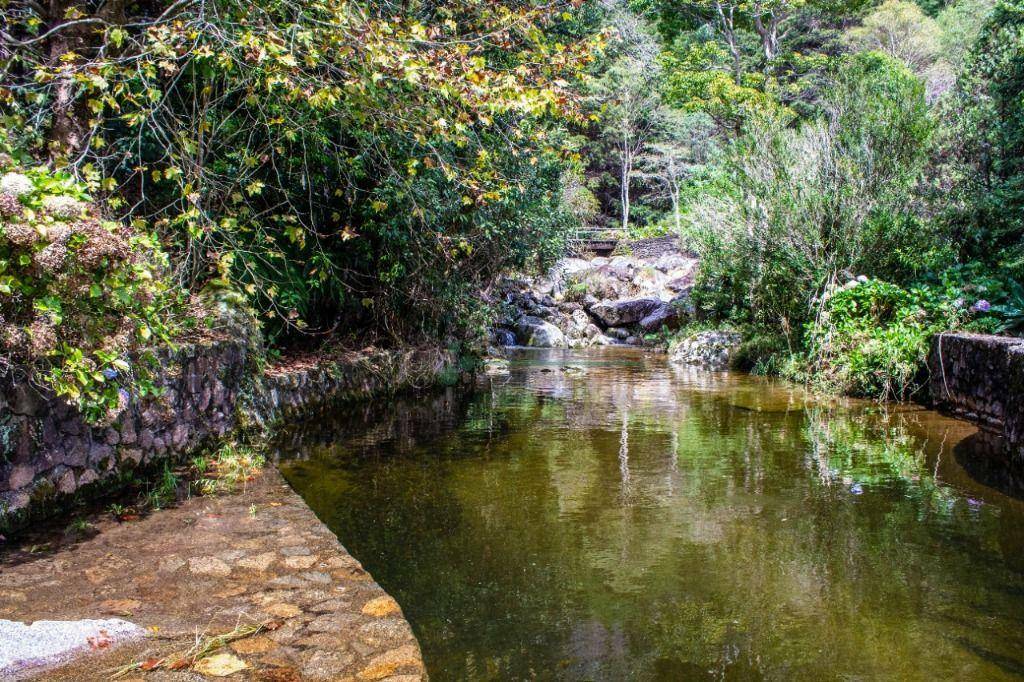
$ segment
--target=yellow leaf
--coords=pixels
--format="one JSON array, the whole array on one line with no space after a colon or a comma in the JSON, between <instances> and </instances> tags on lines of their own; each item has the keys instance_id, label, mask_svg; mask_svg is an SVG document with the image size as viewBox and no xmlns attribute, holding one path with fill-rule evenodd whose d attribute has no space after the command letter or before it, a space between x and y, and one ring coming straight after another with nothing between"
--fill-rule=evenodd
<instances>
[{"instance_id":1,"label":"yellow leaf","mask_svg":"<svg viewBox=\"0 0 1024 682\"><path fill-rule=\"evenodd\" d=\"M226 677L249 667L242 659L227 653L221 653L205 658L196 663L194 667L195 671L201 674L216 677Z\"/></svg>"}]
</instances>

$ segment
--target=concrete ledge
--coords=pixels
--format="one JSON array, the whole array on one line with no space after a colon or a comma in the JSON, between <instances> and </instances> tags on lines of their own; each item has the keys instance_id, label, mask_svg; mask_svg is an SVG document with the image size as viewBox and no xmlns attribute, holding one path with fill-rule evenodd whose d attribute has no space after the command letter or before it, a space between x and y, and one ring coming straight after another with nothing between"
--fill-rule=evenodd
<instances>
[{"instance_id":1,"label":"concrete ledge","mask_svg":"<svg viewBox=\"0 0 1024 682\"><path fill-rule=\"evenodd\" d=\"M273 623L273 629L234 642L217 653L227 653L246 667L230 679L293 680L423 680L426 676L419 647L397 603L370 576L270 466L245 491L225 496L195 498L135 522L117 523L106 516L94 520L98 533L84 541L44 552L10 551L0 561L0 618L23 621L118 617L144 627L148 637L115 649L100 648L62 667L21 671L20 677L35 676L49 680L108 680L110 670L128 664L179 656L193 645L200 634L220 635L248 623ZM199 679L185 667L172 679ZM141 671L123 679L141 678Z\"/></svg>"},{"instance_id":2,"label":"concrete ledge","mask_svg":"<svg viewBox=\"0 0 1024 682\"><path fill-rule=\"evenodd\" d=\"M929 378L929 395L932 403L938 409L978 423L987 429L1004 436L1015 456L1024 458L1024 339L965 333L943 333L934 338L928 360Z\"/></svg>"}]
</instances>

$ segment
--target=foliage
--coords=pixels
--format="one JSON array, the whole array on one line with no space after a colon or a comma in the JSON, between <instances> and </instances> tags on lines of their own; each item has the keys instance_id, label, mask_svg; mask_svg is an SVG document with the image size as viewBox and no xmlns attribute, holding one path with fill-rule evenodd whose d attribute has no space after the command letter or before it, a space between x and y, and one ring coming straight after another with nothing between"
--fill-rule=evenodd
<instances>
[{"instance_id":1,"label":"foliage","mask_svg":"<svg viewBox=\"0 0 1024 682\"><path fill-rule=\"evenodd\" d=\"M958 69L962 67L973 48L997 0L960 0L945 7L936 19L942 32L941 39L941 55Z\"/></svg>"},{"instance_id":2,"label":"foliage","mask_svg":"<svg viewBox=\"0 0 1024 682\"><path fill-rule=\"evenodd\" d=\"M856 51L878 51L902 61L916 73L922 76L939 58L942 32L937 21L926 15L916 3L899 0L887 0L865 17L861 24L850 29L845 37Z\"/></svg>"},{"instance_id":3,"label":"foliage","mask_svg":"<svg viewBox=\"0 0 1024 682\"><path fill-rule=\"evenodd\" d=\"M91 14L56 1L54 10L4 5L4 21L16 47L3 64L10 81L5 106L11 126L23 130L23 139L90 182L99 195L135 218L152 219L173 250L180 279L189 286L225 274L249 294L272 331L372 327L395 336L442 335L456 330L468 293L507 266L526 264L538 251L555 244L566 223L558 198L562 139L554 119L579 117L570 81L592 59L571 2L354 2L343 0L249 2L189 0L141 6L144 16L126 19L104 5Z\"/></svg>"},{"instance_id":4,"label":"foliage","mask_svg":"<svg viewBox=\"0 0 1024 682\"><path fill-rule=\"evenodd\" d=\"M1015 280L1009 280L1008 287L1008 295L1004 303L991 307L991 312L1001 318L997 331L1019 333L1024 332L1024 286Z\"/></svg>"},{"instance_id":5,"label":"foliage","mask_svg":"<svg viewBox=\"0 0 1024 682\"><path fill-rule=\"evenodd\" d=\"M103 219L82 186L65 174L42 168L16 168L9 159L0 182L0 292L0 363L13 363L32 378L75 402L92 421L111 421L125 405L129 390L148 391L145 362L139 362L137 351L154 339L169 340L172 329L168 312L180 303L165 277L167 260L153 237L136 227Z\"/></svg>"},{"instance_id":6,"label":"foliage","mask_svg":"<svg viewBox=\"0 0 1024 682\"><path fill-rule=\"evenodd\" d=\"M965 257L1003 268L1019 280L1024 276L1024 107L1020 98L1024 89L1024 3L1019 0L1000 0L993 10L965 64L954 98L947 109L950 131L945 153L958 161L948 172L954 179L953 189L960 205L950 220L959 233Z\"/></svg>"},{"instance_id":7,"label":"foliage","mask_svg":"<svg viewBox=\"0 0 1024 682\"><path fill-rule=\"evenodd\" d=\"M698 201L690 215L691 228L703 258L695 301L708 315L729 317L760 326L780 327L798 348L805 323L813 318L820 295L848 272L898 257L924 259L932 254L917 251L921 240L934 239L907 228L893 232L885 227L900 223L910 187L918 172L931 127L920 82L900 64L880 54L870 53L849 58L836 77L836 84L827 99L830 121L808 122L795 129L772 119L753 127L730 147L726 160L728 181L723 190ZM912 270L926 265L918 260L899 266Z\"/></svg>"},{"instance_id":8,"label":"foliage","mask_svg":"<svg viewBox=\"0 0 1024 682\"><path fill-rule=\"evenodd\" d=\"M252 478L265 464L265 456L252 447L228 442L209 455L193 458L192 469L196 479L192 484L201 494L209 495L225 492L232 492Z\"/></svg>"},{"instance_id":9,"label":"foliage","mask_svg":"<svg viewBox=\"0 0 1024 682\"><path fill-rule=\"evenodd\" d=\"M907 289L879 280L863 278L849 281L828 296L819 319L809 327L808 366L814 383L831 391L887 399L906 399L921 386L920 376L933 334L957 327L965 312L930 288L916 287Z\"/></svg>"}]
</instances>

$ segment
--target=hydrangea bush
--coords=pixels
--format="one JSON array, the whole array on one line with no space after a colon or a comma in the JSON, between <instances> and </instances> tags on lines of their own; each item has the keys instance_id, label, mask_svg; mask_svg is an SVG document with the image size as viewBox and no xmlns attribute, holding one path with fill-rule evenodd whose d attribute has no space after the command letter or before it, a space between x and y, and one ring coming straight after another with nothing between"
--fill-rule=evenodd
<instances>
[{"instance_id":1,"label":"hydrangea bush","mask_svg":"<svg viewBox=\"0 0 1024 682\"><path fill-rule=\"evenodd\" d=\"M168 309L177 299L163 277L168 261L154 238L137 227L105 220L80 185L67 176L45 168L19 169L9 155L0 155L0 372L17 372L16 379L31 381L75 402L89 420L98 423L114 421L133 391L146 392L148 385L138 351L155 337L169 341Z\"/></svg>"},{"instance_id":2,"label":"hydrangea bush","mask_svg":"<svg viewBox=\"0 0 1024 682\"><path fill-rule=\"evenodd\" d=\"M814 383L827 391L885 399L907 399L921 387L921 375L933 335L949 329L962 328L971 314L963 302L943 295L939 289L920 286L904 288L894 284L861 276L827 293L819 318L808 327L809 347L805 369Z\"/></svg>"}]
</instances>

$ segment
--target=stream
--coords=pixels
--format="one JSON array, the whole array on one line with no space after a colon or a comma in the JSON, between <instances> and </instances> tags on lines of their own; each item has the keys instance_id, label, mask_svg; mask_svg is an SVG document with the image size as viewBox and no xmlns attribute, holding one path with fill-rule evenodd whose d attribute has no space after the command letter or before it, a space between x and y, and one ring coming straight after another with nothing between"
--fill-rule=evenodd
<instances>
[{"instance_id":1,"label":"stream","mask_svg":"<svg viewBox=\"0 0 1024 682\"><path fill-rule=\"evenodd\" d=\"M584 350L513 350L509 373L482 377L473 391L450 389L376 405L349 407L294 426L278 441L283 475L383 587L399 601L421 644L432 680L557 680L1024 679L1024 515L1019 474L999 465L999 444L966 423L916 407L815 399L790 384L760 377L674 368L663 355L613 347Z\"/></svg>"}]
</instances>

